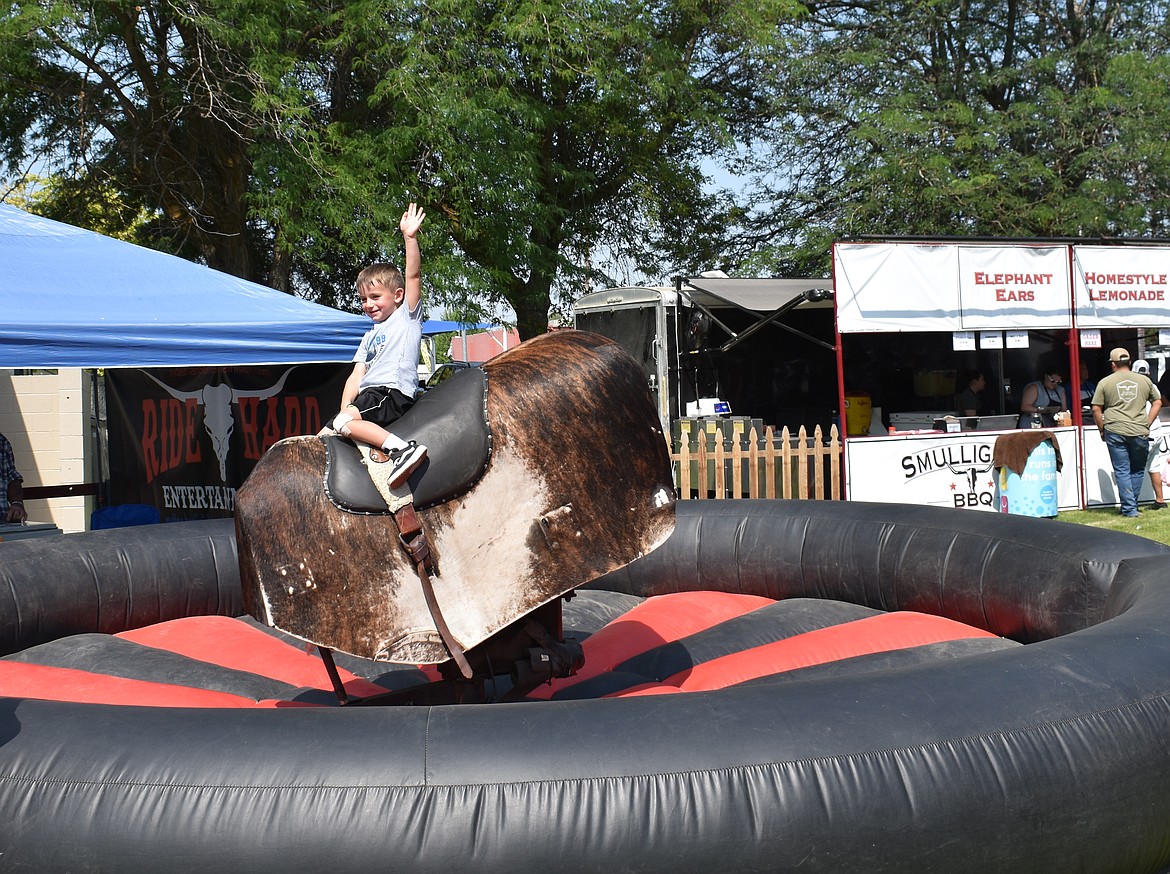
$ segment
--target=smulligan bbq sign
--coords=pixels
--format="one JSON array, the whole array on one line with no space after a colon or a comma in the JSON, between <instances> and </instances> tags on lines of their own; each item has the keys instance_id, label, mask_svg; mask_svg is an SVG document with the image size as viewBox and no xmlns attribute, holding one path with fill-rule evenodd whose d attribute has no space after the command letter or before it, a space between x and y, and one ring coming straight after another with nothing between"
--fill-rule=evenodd
<instances>
[{"instance_id":1,"label":"smulligan bbq sign","mask_svg":"<svg viewBox=\"0 0 1170 874\"><path fill-rule=\"evenodd\" d=\"M336 410L351 364L294 365L228 368L107 369L106 382L111 504L142 503L157 506L164 522L229 517L234 513L234 494L267 448L287 437L317 433Z\"/></svg>"},{"instance_id":2,"label":"smulligan bbq sign","mask_svg":"<svg viewBox=\"0 0 1170 874\"><path fill-rule=\"evenodd\" d=\"M899 502L995 511L994 437L973 436L968 438L951 435L934 439L847 442L850 499L860 501ZM850 442L866 444L863 458L850 446Z\"/></svg>"}]
</instances>

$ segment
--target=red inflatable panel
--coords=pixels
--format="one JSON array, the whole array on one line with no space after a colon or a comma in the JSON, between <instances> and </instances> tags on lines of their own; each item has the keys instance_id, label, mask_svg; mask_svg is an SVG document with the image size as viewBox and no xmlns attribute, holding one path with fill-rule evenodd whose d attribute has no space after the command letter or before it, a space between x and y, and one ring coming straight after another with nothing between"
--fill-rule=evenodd
<instances>
[{"instance_id":1,"label":"red inflatable panel","mask_svg":"<svg viewBox=\"0 0 1170 874\"><path fill-rule=\"evenodd\" d=\"M969 638L995 638L994 634L943 617L906 611L883 614L808 631L701 662L662 680L613 691L603 697L624 697L715 690L786 671L858 656ZM702 632L776 602L765 597L715 592L690 592L651 597L591 635L584 643L586 662L579 674L538 688L529 697L545 700L561 689L614 670L631 658ZM256 674L299 688L333 690L320 657L239 620L220 616L199 616L169 621L115 635L126 641L228 669ZM295 702L254 699L229 693L168 683L112 676L98 672L17 662L0 662L0 696L132 705L191 707L257 707L314 706ZM339 667L346 689L354 696L376 695L386 689Z\"/></svg>"},{"instance_id":2,"label":"red inflatable panel","mask_svg":"<svg viewBox=\"0 0 1170 874\"><path fill-rule=\"evenodd\" d=\"M257 706L257 701L226 693L182 686L116 677L79 670L0 660L0 696L98 704L110 704L164 707L188 707L240 708Z\"/></svg>"},{"instance_id":3,"label":"red inflatable panel","mask_svg":"<svg viewBox=\"0 0 1170 874\"><path fill-rule=\"evenodd\" d=\"M547 699L560 689L612 670L615 666L636 655L710 628L728 620L773 603L772 599L759 596L708 591L676 594L649 598L591 636L583 644L586 665L571 678L553 681L528 694L528 699Z\"/></svg>"},{"instance_id":4,"label":"red inflatable panel","mask_svg":"<svg viewBox=\"0 0 1170 874\"><path fill-rule=\"evenodd\" d=\"M120 633L118 637L143 645L165 650L219 666L258 674L296 686L332 690L332 686L322 660L316 655L288 644L258 629L232 618L219 616L202 616L178 619ZM339 668L338 672L346 689L351 695L360 696L384 693L384 688Z\"/></svg>"},{"instance_id":5,"label":"red inflatable panel","mask_svg":"<svg viewBox=\"0 0 1170 874\"><path fill-rule=\"evenodd\" d=\"M995 638L994 634L942 617L905 611L880 615L809 632L706 662L668 678L659 684L648 684L619 692L605 697L620 697L676 691L702 691L723 688L761 677L836 660L947 641L974 638Z\"/></svg>"}]
</instances>

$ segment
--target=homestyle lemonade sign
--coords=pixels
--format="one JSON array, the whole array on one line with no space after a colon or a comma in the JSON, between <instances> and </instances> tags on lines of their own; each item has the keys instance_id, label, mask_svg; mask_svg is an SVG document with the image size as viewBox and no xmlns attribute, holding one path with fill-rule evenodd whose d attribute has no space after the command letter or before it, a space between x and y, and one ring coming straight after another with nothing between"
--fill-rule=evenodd
<instances>
[{"instance_id":1,"label":"homestyle lemonade sign","mask_svg":"<svg viewBox=\"0 0 1170 874\"><path fill-rule=\"evenodd\" d=\"M1170 324L1170 248L1133 246L1117 247L1076 246L1074 250L1073 284L1077 324L1081 327L1135 326L1164 327Z\"/></svg>"}]
</instances>

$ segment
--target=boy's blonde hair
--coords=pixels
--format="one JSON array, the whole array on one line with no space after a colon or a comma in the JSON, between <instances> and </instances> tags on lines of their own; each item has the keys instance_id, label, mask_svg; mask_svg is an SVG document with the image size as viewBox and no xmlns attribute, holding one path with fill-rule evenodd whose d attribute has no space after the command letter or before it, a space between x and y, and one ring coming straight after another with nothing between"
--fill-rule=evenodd
<instances>
[{"instance_id":1,"label":"boy's blonde hair","mask_svg":"<svg viewBox=\"0 0 1170 874\"><path fill-rule=\"evenodd\" d=\"M392 292L405 288L404 278L399 268L392 264L386 263L376 263L366 267L359 273L355 283L355 291L367 289L375 285L382 285Z\"/></svg>"}]
</instances>

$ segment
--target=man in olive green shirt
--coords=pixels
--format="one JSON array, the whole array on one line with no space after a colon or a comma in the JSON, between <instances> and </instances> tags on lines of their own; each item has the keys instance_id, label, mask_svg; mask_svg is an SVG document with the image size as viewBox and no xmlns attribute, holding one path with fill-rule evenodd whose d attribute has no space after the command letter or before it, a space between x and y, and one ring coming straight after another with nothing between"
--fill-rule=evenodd
<instances>
[{"instance_id":1,"label":"man in olive green shirt","mask_svg":"<svg viewBox=\"0 0 1170 874\"><path fill-rule=\"evenodd\" d=\"M1112 373L1099 381L1091 401L1094 420L1108 450L1118 491L1121 515L1129 517L1138 516L1137 500L1145 477L1145 467L1148 459L1150 423L1157 418L1161 405L1160 391L1146 375L1130 372L1130 354L1125 348L1114 348L1110 354Z\"/></svg>"}]
</instances>

